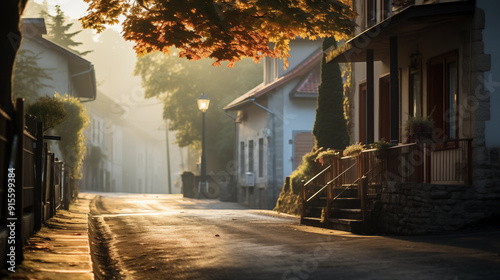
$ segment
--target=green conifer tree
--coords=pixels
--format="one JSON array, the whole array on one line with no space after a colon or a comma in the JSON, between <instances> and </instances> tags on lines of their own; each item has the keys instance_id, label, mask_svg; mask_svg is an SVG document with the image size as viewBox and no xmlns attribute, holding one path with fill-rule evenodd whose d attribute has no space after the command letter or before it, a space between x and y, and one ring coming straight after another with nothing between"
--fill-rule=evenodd
<instances>
[{"instance_id":1,"label":"green conifer tree","mask_svg":"<svg viewBox=\"0 0 500 280\"><path fill-rule=\"evenodd\" d=\"M54 15L47 14L50 20L50 23L48 23L49 28L48 37L51 41L69 49L78 55L83 56L91 52L91 51L80 52L74 49L82 44L81 42L75 42L73 37L80 33L82 30L74 32L68 32L72 27L74 23L70 23L66 24L66 18L64 14L59 5L56 5L56 14Z\"/></svg>"},{"instance_id":2,"label":"green conifer tree","mask_svg":"<svg viewBox=\"0 0 500 280\"><path fill-rule=\"evenodd\" d=\"M321 66L321 83L318 89L318 103L316 111L316 117L313 129L313 133L315 137L315 147L318 148L344 149L349 143L349 135L347 129L346 120L344 116L343 101L343 85L341 72L338 64L327 64L325 56L323 56ZM324 51L332 46L336 46L336 42L334 38L324 38L322 47Z\"/></svg>"}]
</instances>

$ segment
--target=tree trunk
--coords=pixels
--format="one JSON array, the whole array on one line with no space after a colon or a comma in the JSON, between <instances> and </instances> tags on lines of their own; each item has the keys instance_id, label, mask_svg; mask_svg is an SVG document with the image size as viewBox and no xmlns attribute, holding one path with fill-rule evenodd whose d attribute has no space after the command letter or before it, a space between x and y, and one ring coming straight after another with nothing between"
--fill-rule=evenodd
<instances>
[{"instance_id":1,"label":"tree trunk","mask_svg":"<svg viewBox=\"0 0 500 280\"><path fill-rule=\"evenodd\" d=\"M21 42L20 19L28 0L2 0L0 6L0 70L0 106L5 112L11 116L13 112L12 93L12 77L15 58Z\"/></svg>"}]
</instances>

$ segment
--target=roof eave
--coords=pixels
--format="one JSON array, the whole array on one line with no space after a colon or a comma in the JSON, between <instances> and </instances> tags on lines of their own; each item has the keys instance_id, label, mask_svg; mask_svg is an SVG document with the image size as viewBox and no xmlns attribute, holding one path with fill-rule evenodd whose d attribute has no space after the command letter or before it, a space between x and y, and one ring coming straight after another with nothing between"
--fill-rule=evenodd
<instances>
[{"instance_id":1,"label":"roof eave","mask_svg":"<svg viewBox=\"0 0 500 280\"><path fill-rule=\"evenodd\" d=\"M472 14L475 10L476 0L470 0L466 1L430 4L409 6L396 14L362 32L351 39L344 44L332 50L327 50L326 55L326 59L327 63L365 62L366 60L363 50L375 48L377 44L386 37L398 35L398 29L406 25L410 22L417 24L426 18L444 16L458 16ZM384 52L376 52L375 60L381 60L384 56ZM383 46L379 49L389 49Z\"/></svg>"}]
</instances>

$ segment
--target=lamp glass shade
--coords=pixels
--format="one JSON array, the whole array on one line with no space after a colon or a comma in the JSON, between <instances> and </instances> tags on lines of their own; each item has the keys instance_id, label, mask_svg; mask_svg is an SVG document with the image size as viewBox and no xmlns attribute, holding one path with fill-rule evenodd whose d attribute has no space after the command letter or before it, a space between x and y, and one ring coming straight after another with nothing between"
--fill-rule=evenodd
<instances>
[{"instance_id":1,"label":"lamp glass shade","mask_svg":"<svg viewBox=\"0 0 500 280\"><path fill-rule=\"evenodd\" d=\"M200 111L205 112L208 110L210 102L210 99L204 94L202 94L197 100L198 107Z\"/></svg>"}]
</instances>

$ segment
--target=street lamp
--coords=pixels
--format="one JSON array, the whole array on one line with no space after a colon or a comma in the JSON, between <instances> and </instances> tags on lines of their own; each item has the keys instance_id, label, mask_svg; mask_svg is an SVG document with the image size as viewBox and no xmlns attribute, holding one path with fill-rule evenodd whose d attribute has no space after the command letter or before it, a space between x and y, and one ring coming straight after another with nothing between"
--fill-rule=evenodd
<instances>
[{"instance_id":1,"label":"street lamp","mask_svg":"<svg viewBox=\"0 0 500 280\"><path fill-rule=\"evenodd\" d=\"M200 97L197 100L198 107L201 112L202 110L202 146L201 167L201 174L200 181L198 187L198 193L201 193L201 184L202 186L203 184L208 192L208 184L206 178L206 166L205 145L205 114L209 107L210 101L210 99L203 92Z\"/></svg>"}]
</instances>

